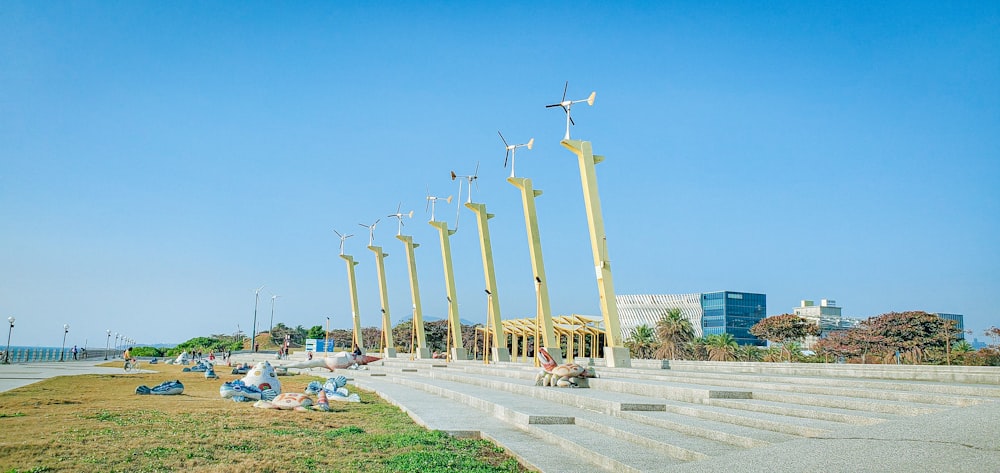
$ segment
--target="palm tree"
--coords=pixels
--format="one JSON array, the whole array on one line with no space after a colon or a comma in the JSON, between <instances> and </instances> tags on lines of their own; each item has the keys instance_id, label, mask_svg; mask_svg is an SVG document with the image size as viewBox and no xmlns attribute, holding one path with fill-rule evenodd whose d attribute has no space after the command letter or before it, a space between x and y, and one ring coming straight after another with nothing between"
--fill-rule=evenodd
<instances>
[{"instance_id":1,"label":"palm tree","mask_svg":"<svg viewBox=\"0 0 1000 473\"><path fill-rule=\"evenodd\" d=\"M782 344L782 346L785 350L788 355L787 361L792 362L793 357L798 361L802 356L802 346L800 342L794 341L789 341Z\"/></svg>"},{"instance_id":2,"label":"palm tree","mask_svg":"<svg viewBox=\"0 0 1000 473\"><path fill-rule=\"evenodd\" d=\"M737 361L757 362L761 360L763 356L762 350L754 345L742 345L737 347L734 355Z\"/></svg>"},{"instance_id":3,"label":"palm tree","mask_svg":"<svg viewBox=\"0 0 1000 473\"><path fill-rule=\"evenodd\" d=\"M656 323L656 334L660 342L660 345L655 354L657 358L664 359L676 359L679 355L683 355L685 346L690 342L695 339L695 332L690 320L682 316L680 309L673 308L668 310L660 320Z\"/></svg>"},{"instance_id":4,"label":"palm tree","mask_svg":"<svg viewBox=\"0 0 1000 473\"><path fill-rule=\"evenodd\" d=\"M628 347L633 358L647 359L652 358L652 355L658 345L656 333L652 328L644 324L632 329L629 337L625 342L625 346Z\"/></svg>"},{"instance_id":5,"label":"palm tree","mask_svg":"<svg viewBox=\"0 0 1000 473\"><path fill-rule=\"evenodd\" d=\"M683 350L694 360L708 360L707 341L705 336L693 339L682 345Z\"/></svg>"},{"instance_id":6,"label":"palm tree","mask_svg":"<svg viewBox=\"0 0 1000 473\"><path fill-rule=\"evenodd\" d=\"M713 334L706 337L706 347L708 351L710 361L731 361L735 360L735 355L738 345L733 335L728 333Z\"/></svg>"}]
</instances>

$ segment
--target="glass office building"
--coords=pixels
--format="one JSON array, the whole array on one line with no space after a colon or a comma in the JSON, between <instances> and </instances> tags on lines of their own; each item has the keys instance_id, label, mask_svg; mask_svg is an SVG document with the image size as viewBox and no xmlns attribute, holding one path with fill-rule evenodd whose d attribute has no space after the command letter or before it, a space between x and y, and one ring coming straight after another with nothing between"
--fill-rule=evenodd
<instances>
[{"instance_id":1,"label":"glass office building","mask_svg":"<svg viewBox=\"0 0 1000 473\"><path fill-rule=\"evenodd\" d=\"M964 331L964 314L936 313L933 314L943 319L955 321L956 323L956 329L960 331L957 337L961 340L965 340Z\"/></svg>"},{"instance_id":2,"label":"glass office building","mask_svg":"<svg viewBox=\"0 0 1000 473\"><path fill-rule=\"evenodd\" d=\"M701 300L703 312L702 325L705 335L728 333L732 335L740 345L751 345L764 346L766 342L749 333L749 329L766 316L766 294L761 294L726 291L706 293L701 294Z\"/></svg>"},{"instance_id":3,"label":"glass office building","mask_svg":"<svg viewBox=\"0 0 1000 473\"><path fill-rule=\"evenodd\" d=\"M762 294L728 291L670 295L617 295L616 299L623 336L627 340L634 328L643 325L655 327L657 323L669 309L679 309L683 317L687 318L695 328L696 336L727 333L732 334L738 344L764 346L766 342L750 334L748 329L766 316L766 295Z\"/></svg>"}]
</instances>

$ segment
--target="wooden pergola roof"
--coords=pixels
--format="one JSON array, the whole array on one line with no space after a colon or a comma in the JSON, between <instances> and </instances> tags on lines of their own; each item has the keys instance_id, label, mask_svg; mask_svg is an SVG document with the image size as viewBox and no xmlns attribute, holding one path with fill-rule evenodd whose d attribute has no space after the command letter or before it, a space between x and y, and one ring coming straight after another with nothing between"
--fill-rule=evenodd
<instances>
[{"instance_id":1,"label":"wooden pergola roof","mask_svg":"<svg viewBox=\"0 0 1000 473\"><path fill-rule=\"evenodd\" d=\"M565 336L588 335L598 335L604 332L603 321L600 317L574 314L552 317L553 328L557 335ZM511 334L518 337L536 336L536 318L507 319L502 321L502 330L505 335ZM478 329L485 332L485 326Z\"/></svg>"}]
</instances>

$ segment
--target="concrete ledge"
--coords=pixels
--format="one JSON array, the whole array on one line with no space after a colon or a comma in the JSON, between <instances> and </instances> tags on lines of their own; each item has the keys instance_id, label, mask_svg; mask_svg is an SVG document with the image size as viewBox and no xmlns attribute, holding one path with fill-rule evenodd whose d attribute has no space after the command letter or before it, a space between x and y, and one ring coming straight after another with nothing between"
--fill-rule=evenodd
<instances>
[{"instance_id":1,"label":"concrete ledge","mask_svg":"<svg viewBox=\"0 0 1000 473\"><path fill-rule=\"evenodd\" d=\"M845 364L746 362L719 362L672 360L667 363L669 370L702 372L731 373L779 374L785 375L884 379L968 383L1000 385L1000 367L968 367L964 366ZM635 359L632 366L638 366Z\"/></svg>"}]
</instances>

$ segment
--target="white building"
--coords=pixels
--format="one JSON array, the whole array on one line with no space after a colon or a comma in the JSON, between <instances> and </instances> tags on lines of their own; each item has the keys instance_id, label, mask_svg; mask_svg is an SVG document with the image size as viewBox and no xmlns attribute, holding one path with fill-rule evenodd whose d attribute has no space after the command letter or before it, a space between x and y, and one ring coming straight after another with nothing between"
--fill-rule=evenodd
<instances>
[{"instance_id":1,"label":"white building","mask_svg":"<svg viewBox=\"0 0 1000 473\"><path fill-rule=\"evenodd\" d=\"M803 346L810 349L814 343L828 332L832 331L849 329L857 325L861 320L842 316L842 308L837 306L835 301L831 299L821 299L818 306L811 300L802 300L800 306L795 308L793 312L796 315L819 325L821 330L821 337L809 336L803 341Z\"/></svg>"},{"instance_id":2,"label":"white building","mask_svg":"<svg viewBox=\"0 0 1000 473\"><path fill-rule=\"evenodd\" d=\"M655 328L657 324L670 309L679 309L683 317L690 321L697 337L703 336L702 323L703 312L701 301L701 292L691 294L651 294L629 295L616 295L616 300L618 307L620 324L624 338L628 338L634 328L643 325Z\"/></svg>"}]
</instances>

